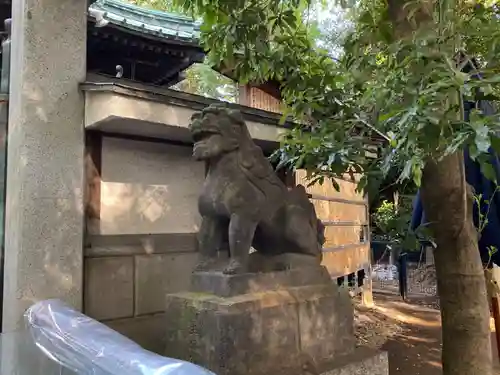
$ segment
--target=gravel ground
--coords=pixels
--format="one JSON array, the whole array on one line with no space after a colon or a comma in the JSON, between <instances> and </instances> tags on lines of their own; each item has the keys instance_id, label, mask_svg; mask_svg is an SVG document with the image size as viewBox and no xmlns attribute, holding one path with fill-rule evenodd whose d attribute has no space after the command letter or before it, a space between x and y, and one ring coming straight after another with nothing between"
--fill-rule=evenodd
<instances>
[{"instance_id":1,"label":"gravel ground","mask_svg":"<svg viewBox=\"0 0 500 375\"><path fill-rule=\"evenodd\" d=\"M401 297L395 293L384 291L384 293L374 293L375 304L371 309L363 306L355 299L355 323L357 343L360 346L368 346L372 348L387 351L389 355L389 375L442 375L441 362L441 326L439 306L436 296L431 296L420 294L410 295L406 301L402 301ZM494 328L492 324L492 351L495 369L494 375L500 375L500 371L494 333Z\"/></svg>"},{"instance_id":2,"label":"gravel ground","mask_svg":"<svg viewBox=\"0 0 500 375\"><path fill-rule=\"evenodd\" d=\"M379 313L376 309L368 308L361 305L359 301L355 301L355 333L358 346L367 346L376 349L380 348L389 338L393 337L402 332L403 328L402 325L394 321L384 314Z\"/></svg>"},{"instance_id":3,"label":"gravel ground","mask_svg":"<svg viewBox=\"0 0 500 375\"><path fill-rule=\"evenodd\" d=\"M389 375L441 375L440 353L441 349L440 330L440 312L435 308L429 307L430 303L424 300L418 301L414 300L403 302L399 296L393 295L375 294L375 306L371 308L363 307L357 300L355 304L355 322L357 345L388 351L389 355Z\"/></svg>"}]
</instances>

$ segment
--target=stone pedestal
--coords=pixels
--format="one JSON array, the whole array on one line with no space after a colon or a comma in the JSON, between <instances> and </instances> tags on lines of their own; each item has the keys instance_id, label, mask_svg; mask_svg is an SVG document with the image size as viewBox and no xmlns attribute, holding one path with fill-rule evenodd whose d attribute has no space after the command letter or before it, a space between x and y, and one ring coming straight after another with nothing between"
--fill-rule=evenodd
<instances>
[{"instance_id":1,"label":"stone pedestal","mask_svg":"<svg viewBox=\"0 0 500 375\"><path fill-rule=\"evenodd\" d=\"M285 271L228 276L218 272L193 274L192 292L168 295L166 309L167 343L165 355L190 361L209 369L218 375L288 375L312 373L351 374L336 371L345 367L335 365L336 360L352 355L354 351L353 306L347 293L340 290L331 280L325 268L316 266L293 269ZM374 372L373 374L387 374L387 372ZM364 356L360 363L366 363Z\"/></svg>"}]
</instances>

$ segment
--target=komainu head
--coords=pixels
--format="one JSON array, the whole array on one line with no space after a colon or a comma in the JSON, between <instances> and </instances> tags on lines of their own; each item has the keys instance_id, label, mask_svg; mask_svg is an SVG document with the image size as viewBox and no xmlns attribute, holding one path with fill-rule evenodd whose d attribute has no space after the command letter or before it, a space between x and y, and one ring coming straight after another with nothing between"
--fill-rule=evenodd
<instances>
[{"instance_id":1,"label":"komainu head","mask_svg":"<svg viewBox=\"0 0 500 375\"><path fill-rule=\"evenodd\" d=\"M225 153L231 152L239 148L244 144L251 142L251 139L240 111L232 110L222 105L218 104L209 106L200 112L193 115L189 127L194 142L193 151L194 158L198 160L209 160L220 156Z\"/></svg>"}]
</instances>

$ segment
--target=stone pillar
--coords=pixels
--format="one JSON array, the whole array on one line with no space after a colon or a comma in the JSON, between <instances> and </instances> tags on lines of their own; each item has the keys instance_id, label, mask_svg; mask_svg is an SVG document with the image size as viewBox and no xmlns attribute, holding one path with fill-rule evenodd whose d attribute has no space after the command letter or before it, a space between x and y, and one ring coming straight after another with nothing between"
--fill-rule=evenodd
<instances>
[{"instance_id":1,"label":"stone pillar","mask_svg":"<svg viewBox=\"0 0 500 375\"><path fill-rule=\"evenodd\" d=\"M362 291L361 296L361 302L363 306L370 307L374 307L373 290L373 281L372 268L371 264L365 265L364 271L365 277L363 281Z\"/></svg>"},{"instance_id":2,"label":"stone pillar","mask_svg":"<svg viewBox=\"0 0 500 375\"><path fill-rule=\"evenodd\" d=\"M22 327L22 316L26 308L36 301L51 298L59 298L80 310L82 302L83 240L84 221L83 204L84 172L84 100L78 84L84 81L86 73L86 0L17 0L12 2L12 45L6 195L5 264L3 314L3 331L8 332Z\"/></svg>"}]
</instances>

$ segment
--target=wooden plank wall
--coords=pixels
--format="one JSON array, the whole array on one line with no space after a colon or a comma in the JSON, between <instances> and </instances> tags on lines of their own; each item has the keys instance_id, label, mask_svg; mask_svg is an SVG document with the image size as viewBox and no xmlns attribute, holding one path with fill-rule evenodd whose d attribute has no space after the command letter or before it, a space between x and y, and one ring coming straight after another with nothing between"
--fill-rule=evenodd
<instances>
[{"instance_id":1,"label":"wooden plank wall","mask_svg":"<svg viewBox=\"0 0 500 375\"><path fill-rule=\"evenodd\" d=\"M368 201L360 194L355 191L356 183L345 180L337 180L341 190L337 192L330 181L325 181L322 185L316 184L307 188L306 171L299 170L296 174L296 183L304 185L316 210L318 217L326 225L325 232L326 242L324 246L323 263L328 269L332 277L340 277L354 273L362 269L368 272L371 262L371 255L369 241Z\"/></svg>"},{"instance_id":2,"label":"wooden plank wall","mask_svg":"<svg viewBox=\"0 0 500 375\"><path fill-rule=\"evenodd\" d=\"M240 89L239 104L247 106L254 108L276 113L282 113L281 101L268 94L261 90L257 88L246 85L247 86L241 86Z\"/></svg>"}]
</instances>

